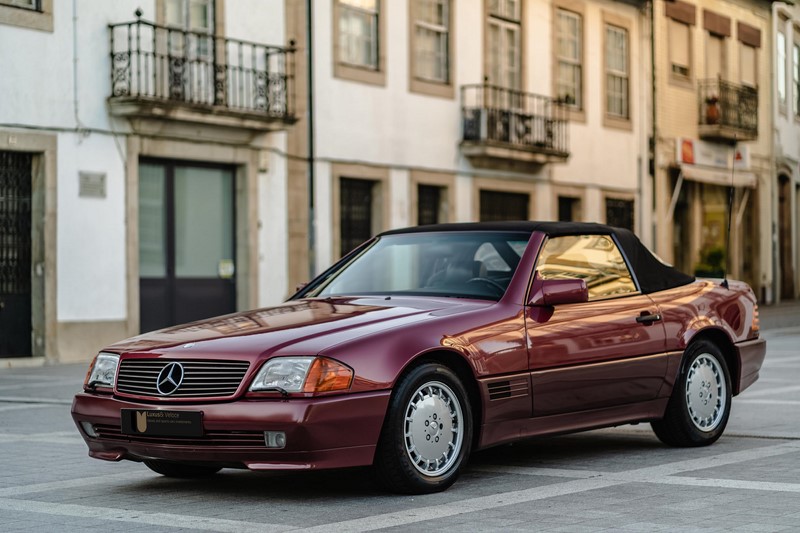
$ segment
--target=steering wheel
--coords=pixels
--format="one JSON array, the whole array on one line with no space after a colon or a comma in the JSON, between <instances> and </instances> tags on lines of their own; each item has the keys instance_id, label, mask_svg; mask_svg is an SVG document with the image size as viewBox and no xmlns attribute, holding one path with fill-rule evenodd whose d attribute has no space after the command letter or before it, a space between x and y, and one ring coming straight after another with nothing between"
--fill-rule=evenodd
<instances>
[{"instance_id":1,"label":"steering wheel","mask_svg":"<svg viewBox=\"0 0 800 533\"><path fill-rule=\"evenodd\" d=\"M482 283L498 291L498 296L502 296L505 292L506 288L502 285L496 281L492 279L483 277L475 277L470 279L466 282L467 284L472 283Z\"/></svg>"}]
</instances>

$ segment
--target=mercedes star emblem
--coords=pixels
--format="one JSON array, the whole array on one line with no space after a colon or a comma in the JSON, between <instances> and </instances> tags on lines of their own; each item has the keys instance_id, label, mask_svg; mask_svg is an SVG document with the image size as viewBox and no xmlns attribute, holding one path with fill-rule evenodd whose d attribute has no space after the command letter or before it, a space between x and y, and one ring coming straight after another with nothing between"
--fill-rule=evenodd
<instances>
[{"instance_id":1,"label":"mercedes star emblem","mask_svg":"<svg viewBox=\"0 0 800 533\"><path fill-rule=\"evenodd\" d=\"M184 368L179 362L173 362L166 365L161 371L158 376L156 386L159 393L165 396L174 393L179 387L183 381L184 377Z\"/></svg>"}]
</instances>

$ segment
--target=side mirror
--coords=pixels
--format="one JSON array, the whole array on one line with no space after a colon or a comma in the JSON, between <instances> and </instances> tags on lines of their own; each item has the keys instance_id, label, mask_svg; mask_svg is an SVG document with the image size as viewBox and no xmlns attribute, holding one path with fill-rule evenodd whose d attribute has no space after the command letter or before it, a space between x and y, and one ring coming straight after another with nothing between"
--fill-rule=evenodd
<instances>
[{"instance_id":1,"label":"side mirror","mask_svg":"<svg viewBox=\"0 0 800 533\"><path fill-rule=\"evenodd\" d=\"M528 305L535 306L553 306L563 304L580 303L588 301L588 289L583 279L561 279L543 280L537 277L533 283L528 301Z\"/></svg>"}]
</instances>

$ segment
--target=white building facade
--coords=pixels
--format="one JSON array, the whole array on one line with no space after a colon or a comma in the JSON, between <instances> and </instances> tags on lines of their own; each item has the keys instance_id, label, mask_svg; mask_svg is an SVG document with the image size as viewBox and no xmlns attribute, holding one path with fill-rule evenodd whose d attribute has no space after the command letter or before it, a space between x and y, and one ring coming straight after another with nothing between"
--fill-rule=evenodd
<instances>
[{"instance_id":1,"label":"white building facade","mask_svg":"<svg viewBox=\"0 0 800 533\"><path fill-rule=\"evenodd\" d=\"M327 0L314 3L314 214L315 270L319 272L368 236L384 229L427 223L488 220L545 219L609 222L636 230L649 224L649 209L642 209L640 181L646 168L649 79L644 65L649 61L649 37L644 31L646 15L638 6L614 1L447 1ZM305 153L306 145L293 146L290 139L290 152Z\"/></svg>"},{"instance_id":2,"label":"white building facade","mask_svg":"<svg viewBox=\"0 0 800 533\"><path fill-rule=\"evenodd\" d=\"M283 1L167 0L106 1L1 0L0 9L0 70L0 149L2 242L0 297L0 358L31 355L64 361L90 358L106 343L154 328L258 306L286 293L286 233L286 157L286 132L294 121L291 47L285 36L285 5Z\"/></svg>"},{"instance_id":3,"label":"white building facade","mask_svg":"<svg viewBox=\"0 0 800 533\"><path fill-rule=\"evenodd\" d=\"M160 327L283 301L301 283L377 232L403 226L444 222L528 219L606 222L631 228L649 243L652 223L647 141L650 112L650 41L645 4L604 0L313 0L122 0L0 0L0 49L19 51L0 55L0 93L0 224L4 224L0 288L0 359L21 356L64 361L89 359L108 342Z\"/></svg>"}]
</instances>

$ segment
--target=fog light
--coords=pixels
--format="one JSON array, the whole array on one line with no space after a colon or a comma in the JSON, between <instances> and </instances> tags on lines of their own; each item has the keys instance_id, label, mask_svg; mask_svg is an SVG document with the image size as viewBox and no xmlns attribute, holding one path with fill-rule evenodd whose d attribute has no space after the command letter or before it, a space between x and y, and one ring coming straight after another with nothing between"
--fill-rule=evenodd
<instances>
[{"instance_id":1,"label":"fog light","mask_svg":"<svg viewBox=\"0 0 800 533\"><path fill-rule=\"evenodd\" d=\"M265 443L267 448L281 449L285 447L286 443L286 437L284 432L276 431L265 431L264 433Z\"/></svg>"},{"instance_id":2,"label":"fog light","mask_svg":"<svg viewBox=\"0 0 800 533\"><path fill-rule=\"evenodd\" d=\"M81 421L81 425L85 433L90 437L95 438L98 436L93 427L91 423L86 421Z\"/></svg>"}]
</instances>

